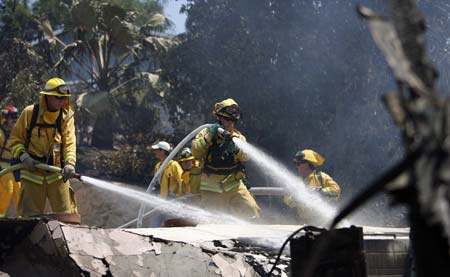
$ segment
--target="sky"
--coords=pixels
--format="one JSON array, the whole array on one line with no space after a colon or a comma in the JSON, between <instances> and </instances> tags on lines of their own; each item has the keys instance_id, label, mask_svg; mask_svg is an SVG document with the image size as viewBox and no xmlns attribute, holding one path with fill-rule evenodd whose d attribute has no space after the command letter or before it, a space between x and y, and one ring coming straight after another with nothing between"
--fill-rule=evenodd
<instances>
[{"instance_id":1,"label":"sky","mask_svg":"<svg viewBox=\"0 0 450 277\"><path fill-rule=\"evenodd\" d=\"M184 32L185 32L185 27L186 15L184 14L180 14L179 11L182 5L186 3L186 0L169 0L165 6L164 12L167 17L175 24L174 28L170 33L174 34L178 34Z\"/></svg>"}]
</instances>

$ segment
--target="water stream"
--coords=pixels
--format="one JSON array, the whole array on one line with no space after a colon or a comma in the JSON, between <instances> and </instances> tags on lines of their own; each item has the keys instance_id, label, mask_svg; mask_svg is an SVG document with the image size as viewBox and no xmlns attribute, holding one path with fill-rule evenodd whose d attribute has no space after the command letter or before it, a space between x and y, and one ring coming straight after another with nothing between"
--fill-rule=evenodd
<instances>
[{"instance_id":1,"label":"water stream","mask_svg":"<svg viewBox=\"0 0 450 277\"><path fill-rule=\"evenodd\" d=\"M337 212L336 208L331 205L323 199L321 197L318 193L310 190L303 182L300 177L290 172L284 165L277 161L269 155L260 150L256 147L237 138L233 138L233 142L249 156L249 162L254 163L261 174L270 178L274 187L282 187L286 188L288 193L299 203L303 203L309 208L313 210L318 215L322 217L322 221L329 223L333 219Z\"/></svg>"},{"instance_id":2,"label":"water stream","mask_svg":"<svg viewBox=\"0 0 450 277\"><path fill-rule=\"evenodd\" d=\"M253 224L248 222L224 213L216 212L218 211L209 212L197 207L176 201L167 200L140 191L87 176L82 176L81 181L101 189L107 190L136 200L142 202L148 206L155 208L167 214L172 215L177 218L189 218L198 223L209 224L244 226L248 226ZM282 244L286 238L290 235L291 231L283 231L266 225L267 226L259 226L271 234L271 237L257 238L245 238L246 241L255 243L257 245L264 246L269 248L278 249ZM213 228L210 232L214 232Z\"/></svg>"},{"instance_id":3,"label":"water stream","mask_svg":"<svg viewBox=\"0 0 450 277\"><path fill-rule=\"evenodd\" d=\"M221 213L216 211L212 212L209 212L195 206L175 201L166 200L156 196L130 188L124 187L91 177L82 176L81 181L102 189L117 193L134 199L146 204L148 206L156 208L166 214L170 214L177 218L189 218L199 223L222 224L247 225L250 223L227 214Z\"/></svg>"}]
</instances>

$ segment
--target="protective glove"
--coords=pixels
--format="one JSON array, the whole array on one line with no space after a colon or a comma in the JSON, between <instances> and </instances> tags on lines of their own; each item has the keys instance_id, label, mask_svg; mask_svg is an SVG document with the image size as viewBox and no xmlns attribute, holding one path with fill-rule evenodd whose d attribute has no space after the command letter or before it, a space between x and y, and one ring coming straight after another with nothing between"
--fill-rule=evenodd
<instances>
[{"instance_id":1,"label":"protective glove","mask_svg":"<svg viewBox=\"0 0 450 277\"><path fill-rule=\"evenodd\" d=\"M212 140L216 135L218 131L219 127L221 127L222 126L218 123L213 123L208 129L208 131L206 135L205 136L205 140L208 142L212 142Z\"/></svg>"},{"instance_id":2,"label":"protective glove","mask_svg":"<svg viewBox=\"0 0 450 277\"><path fill-rule=\"evenodd\" d=\"M71 164L66 164L62 170L61 174L63 178L63 181L66 182L71 178L75 176L75 167Z\"/></svg>"},{"instance_id":3,"label":"protective glove","mask_svg":"<svg viewBox=\"0 0 450 277\"><path fill-rule=\"evenodd\" d=\"M236 145L232 140L230 140L226 142L226 150L229 154L230 153L236 154L239 150L239 149Z\"/></svg>"},{"instance_id":4,"label":"protective glove","mask_svg":"<svg viewBox=\"0 0 450 277\"><path fill-rule=\"evenodd\" d=\"M23 167L28 170L31 171L37 170L36 169L35 165L40 163L39 162L31 157L27 152L25 152L21 154L19 158L22 163Z\"/></svg>"},{"instance_id":5,"label":"protective glove","mask_svg":"<svg viewBox=\"0 0 450 277\"><path fill-rule=\"evenodd\" d=\"M218 130L221 126L219 123L215 123L211 125L208 129L209 132L215 135L216 134Z\"/></svg>"}]
</instances>

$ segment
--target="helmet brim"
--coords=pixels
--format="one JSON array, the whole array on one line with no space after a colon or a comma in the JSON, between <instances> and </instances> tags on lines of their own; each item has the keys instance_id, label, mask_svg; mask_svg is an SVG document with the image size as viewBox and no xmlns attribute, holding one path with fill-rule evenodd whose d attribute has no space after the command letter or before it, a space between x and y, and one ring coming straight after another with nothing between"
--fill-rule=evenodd
<instances>
[{"instance_id":1,"label":"helmet brim","mask_svg":"<svg viewBox=\"0 0 450 277\"><path fill-rule=\"evenodd\" d=\"M193 156L189 156L191 157L183 158L179 159L178 162L188 161L191 160L195 160L195 157Z\"/></svg>"},{"instance_id":2,"label":"helmet brim","mask_svg":"<svg viewBox=\"0 0 450 277\"><path fill-rule=\"evenodd\" d=\"M45 95L53 96L64 97L69 97L72 95L68 94L63 94L59 93L56 91L40 91L40 94Z\"/></svg>"}]
</instances>

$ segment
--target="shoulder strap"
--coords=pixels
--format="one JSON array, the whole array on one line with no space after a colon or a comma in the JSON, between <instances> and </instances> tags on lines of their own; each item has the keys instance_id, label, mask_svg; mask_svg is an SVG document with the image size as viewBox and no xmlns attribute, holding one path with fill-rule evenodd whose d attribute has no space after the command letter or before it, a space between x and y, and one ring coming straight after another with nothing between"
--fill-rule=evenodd
<instances>
[{"instance_id":1,"label":"shoulder strap","mask_svg":"<svg viewBox=\"0 0 450 277\"><path fill-rule=\"evenodd\" d=\"M58 117L56 121L56 127L61 136L60 149L60 161L61 167L64 167L65 163L64 156L64 138L62 130L62 121L63 109L60 109L60 112Z\"/></svg>"},{"instance_id":2,"label":"shoulder strap","mask_svg":"<svg viewBox=\"0 0 450 277\"><path fill-rule=\"evenodd\" d=\"M58 131L61 135L61 137L63 136L62 131L62 119L63 111L64 110L60 109L60 112L57 119L56 120L56 127Z\"/></svg>"},{"instance_id":3,"label":"shoulder strap","mask_svg":"<svg viewBox=\"0 0 450 277\"><path fill-rule=\"evenodd\" d=\"M323 186L323 181L322 172L320 171L316 171L316 175L319 181L320 187L322 190Z\"/></svg>"},{"instance_id":4,"label":"shoulder strap","mask_svg":"<svg viewBox=\"0 0 450 277\"><path fill-rule=\"evenodd\" d=\"M29 127L28 128L26 131L27 133L26 132L25 148L28 149L32 132L33 129L36 125L38 115L39 111L39 104L35 104L33 108L32 116Z\"/></svg>"}]
</instances>

